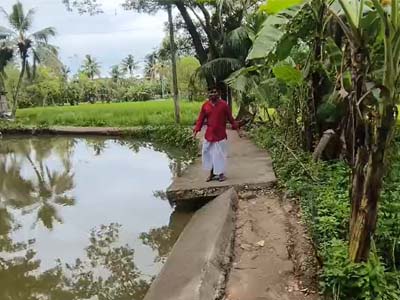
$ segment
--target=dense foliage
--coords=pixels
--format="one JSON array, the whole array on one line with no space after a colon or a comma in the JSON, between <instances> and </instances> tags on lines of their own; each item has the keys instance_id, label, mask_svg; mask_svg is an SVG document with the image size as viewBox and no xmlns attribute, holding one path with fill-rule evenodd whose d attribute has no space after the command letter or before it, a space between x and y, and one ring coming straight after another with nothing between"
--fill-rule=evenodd
<instances>
[{"instance_id":1,"label":"dense foliage","mask_svg":"<svg viewBox=\"0 0 400 300\"><path fill-rule=\"evenodd\" d=\"M170 95L171 78L168 65L162 72L166 77L160 77L161 70L154 69L152 77L148 77L141 79L134 77L127 77L123 74L112 72L110 78L90 78L84 71L71 78L66 77L59 70L49 67L42 66L37 68L36 74L35 78L25 80L21 83L19 95L18 107L23 108L43 106L50 106L77 105L80 103L93 103L100 102L104 103L148 101L149 100L165 98ZM190 87L190 78L195 72L198 65L197 60L191 57L184 57L178 61L178 76L182 79L179 83L179 88L183 97L192 100L203 100L202 92L198 88L197 90ZM4 82L6 95L11 95L18 84L19 76L19 71L16 65L9 64L4 70L5 75Z\"/></svg>"},{"instance_id":2,"label":"dense foliage","mask_svg":"<svg viewBox=\"0 0 400 300\"><path fill-rule=\"evenodd\" d=\"M391 171L385 182L382 198L378 228L374 241L375 246L368 262L360 264L355 264L350 261L348 255L348 232L350 208L349 195L349 180L350 168L344 163L340 161L314 163L310 154L293 144L287 145L284 139L284 132L270 127L262 127L254 130L252 134L253 138L259 145L268 149L273 156L275 169L281 186L289 197L299 198L304 218L323 264L321 279L322 290L328 295L332 295L336 299L356 300L387 299L394 300L400 298L400 274L399 270L400 252L400 195L399 191L400 181L400 150L398 144L393 151L392 159L393 163Z\"/></svg>"},{"instance_id":3,"label":"dense foliage","mask_svg":"<svg viewBox=\"0 0 400 300\"><path fill-rule=\"evenodd\" d=\"M127 79L121 78L116 81L114 79L106 78L90 79L85 74L81 74L74 79L70 80L66 80L50 68L44 67L39 67L35 79L24 81L21 87L19 98L19 108L35 107L39 106L70 105L78 105L79 103L112 102L122 102L145 101L153 99L158 99L162 97L161 85L156 81L133 79ZM10 66L6 68L7 79L5 81L7 95L11 93L17 83L18 70L14 67Z\"/></svg>"}]
</instances>

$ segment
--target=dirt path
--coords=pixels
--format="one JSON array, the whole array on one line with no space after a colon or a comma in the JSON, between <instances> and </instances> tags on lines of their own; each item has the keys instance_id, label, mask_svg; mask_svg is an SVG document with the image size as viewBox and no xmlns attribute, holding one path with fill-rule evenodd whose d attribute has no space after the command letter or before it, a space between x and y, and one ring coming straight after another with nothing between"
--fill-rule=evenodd
<instances>
[{"instance_id":1,"label":"dirt path","mask_svg":"<svg viewBox=\"0 0 400 300\"><path fill-rule=\"evenodd\" d=\"M299 222L297 208L289 203L283 204L275 192L264 192L257 195L253 193L242 194L239 201L236 237L234 248L234 256L232 269L228 278L225 300L310 300L319 299L315 288L316 276L316 262L314 258L312 247L308 241L304 228Z\"/></svg>"}]
</instances>

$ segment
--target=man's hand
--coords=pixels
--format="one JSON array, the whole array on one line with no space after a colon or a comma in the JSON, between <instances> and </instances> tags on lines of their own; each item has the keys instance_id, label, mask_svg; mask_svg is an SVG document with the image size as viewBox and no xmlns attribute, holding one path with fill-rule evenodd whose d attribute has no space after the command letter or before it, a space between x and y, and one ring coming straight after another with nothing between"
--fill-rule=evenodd
<instances>
[{"instance_id":1,"label":"man's hand","mask_svg":"<svg viewBox=\"0 0 400 300\"><path fill-rule=\"evenodd\" d=\"M240 129L235 130L237 131L239 138L242 138L243 136L243 135Z\"/></svg>"},{"instance_id":2,"label":"man's hand","mask_svg":"<svg viewBox=\"0 0 400 300\"><path fill-rule=\"evenodd\" d=\"M198 132L195 128L193 131L193 138L196 139Z\"/></svg>"}]
</instances>

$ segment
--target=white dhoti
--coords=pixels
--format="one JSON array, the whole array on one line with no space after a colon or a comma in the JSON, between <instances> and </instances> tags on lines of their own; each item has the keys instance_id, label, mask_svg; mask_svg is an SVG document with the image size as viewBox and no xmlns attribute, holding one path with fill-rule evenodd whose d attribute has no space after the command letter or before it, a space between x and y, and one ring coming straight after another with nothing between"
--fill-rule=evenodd
<instances>
[{"instance_id":1,"label":"white dhoti","mask_svg":"<svg viewBox=\"0 0 400 300\"><path fill-rule=\"evenodd\" d=\"M203 168L208 171L214 170L213 171L215 175L225 174L226 169L227 151L227 140L223 140L218 142L211 142L204 140L202 150L202 158Z\"/></svg>"}]
</instances>

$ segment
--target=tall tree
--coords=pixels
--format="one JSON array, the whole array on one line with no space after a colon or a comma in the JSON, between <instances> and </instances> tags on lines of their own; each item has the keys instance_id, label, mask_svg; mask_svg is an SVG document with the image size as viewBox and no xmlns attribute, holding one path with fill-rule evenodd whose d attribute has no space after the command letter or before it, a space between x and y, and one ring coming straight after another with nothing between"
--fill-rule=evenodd
<instances>
[{"instance_id":1,"label":"tall tree","mask_svg":"<svg viewBox=\"0 0 400 300\"><path fill-rule=\"evenodd\" d=\"M3 8L0 9L6 17L9 24L8 28L0 26L0 39L3 39L6 43L16 50L19 55L21 66L19 80L12 96L13 98L13 103L12 114L14 117L18 106L18 96L22 82L26 73L29 77L35 75L37 65L44 59L53 58L56 62L58 60L56 47L48 43L49 38L56 35L56 30L52 27L48 27L32 33L31 32L35 12L32 8L25 13L22 3L18 2L13 5L10 14ZM32 57L32 62L29 61L28 57Z\"/></svg>"},{"instance_id":2,"label":"tall tree","mask_svg":"<svg viewBox=\"0 0 400 300\"><path fill-rule=\"evenodd\" d=\"M150 79L151 80L159 80L161 85L162 98L164 98L165 94L166 94L165 89L165 80L170 70L168 62L164 57L160 55L159 51L155 50L146 56L145 61L145 70L144 70L146 78Z\"/></svg>"},{"instance_id":3,"label":"tall tree","mask_svg":"<svg viewBox=\"0 0 400 300\"><path fill-rule=\"evenodd\" d=\"M173 81L173 96L174 100L175 116L175 120L178 125L180 122L180 116L179 95L178 82L177 73L176 52L176 48L174 34L174 29L172 11L172 6L170 3L167 7L168 14L169 30L170 41L171 53L172 75Z\"/></svg>"},{"instance_id":4,"label":"tall tree","mask_svg":"<svg viewBox=\"0 0 400 300\"><path fill-rule=\"evenodd\" d=\"M122 70L121 69L119 65L115 65L111 67L111 69L110 73L111 77L114 82L119 82L120 80L124 75L124 71Z\"/></svg>"},{"instance_id":5,"label":"tall tree","mask_svg":"<svg viewBox=\"0 0 400 300\"><path fill-rule=\"evenodd\" d=\"M95 77L96 76L100 76L101 73L100 68L101 67L100 64L95 58L88 54L89 55L86 55L82 65L81 68L82 73L83 73L89 78L93 80Z\"/></svg>"},{"instance_id":6,"label":"tall tree","mask_svg":"<svg viewBox=\"0 0 400 300\"><path fill-rule=\"evenodd\" d=\"M138 64L135 59L133 55L130 54L123 60L121 66L122 66L122 70L126 71L124 72L129 72L129 74L132 78L133 74L133 72L139 68Z\"/></svg>"}]
</instances>

